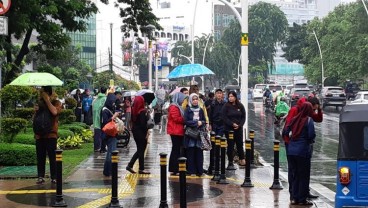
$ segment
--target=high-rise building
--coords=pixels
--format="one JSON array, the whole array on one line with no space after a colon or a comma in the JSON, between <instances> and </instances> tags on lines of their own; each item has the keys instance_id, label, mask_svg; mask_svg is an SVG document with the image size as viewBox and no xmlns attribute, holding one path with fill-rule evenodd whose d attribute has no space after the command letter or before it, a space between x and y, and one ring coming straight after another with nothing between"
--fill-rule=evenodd
<instances>
[{"instance_id":1,"label":"high-rise building","mask_svg":"<svg viewBox=\"0 0 368 208\"><path fill-rule=\"evenodd\" d=\"M91 66L92 69L96 69L96 16L94 13L90 18L86 20L88 25L87 28L88 29L84 32L67 32L67 33L71 38L71 42L72 46L77 47L81 47L80 58L84 61Z\"/></svg>"}]
</instances>

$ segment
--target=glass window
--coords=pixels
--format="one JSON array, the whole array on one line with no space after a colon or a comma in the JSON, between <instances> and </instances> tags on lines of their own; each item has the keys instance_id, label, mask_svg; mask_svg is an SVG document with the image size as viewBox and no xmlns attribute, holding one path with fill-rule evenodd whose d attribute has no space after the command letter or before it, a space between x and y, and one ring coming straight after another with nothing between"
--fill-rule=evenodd
<instances>
[{"instance_id":1,"label":"glass window","mask_svg":"<svg viewBox=\"0 0 368 208\"><path fill-rule=\"evenodd\" d=\"M364 149L367 150L368 150L368 127L366 127L368 126L364 127Z\"/></svg>"},{"instance_id":2,"label":"glass window","mask_svg":"<svg viewBox=\"0 0 368 208\"><path fill-rule=\"evenodd\" d=\"M368 94L365 94L364 96L364 100L368 100Z\"/></svg>"},{"instance_id":3,"label":"glass window","mask_svg":"<svg viewBox=\"0 0 368 208\"><path fill-rule=\"evenodd\" d=\"M220 14L216 14L215 17L215 26L221 26L222 19L222 15Z\"/></svg>"}]
</instances>

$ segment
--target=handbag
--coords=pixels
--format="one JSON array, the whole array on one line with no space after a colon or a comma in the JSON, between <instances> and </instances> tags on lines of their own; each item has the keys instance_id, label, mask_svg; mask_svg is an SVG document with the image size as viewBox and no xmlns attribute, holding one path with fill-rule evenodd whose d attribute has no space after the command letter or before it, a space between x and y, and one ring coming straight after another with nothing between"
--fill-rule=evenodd
<instances>
[{"instance_id":1,"label":"handbag","mask_svg":"<svg viewBox=\"0 0 368 208\"><path fill-rule=\"evenodd\" d=\"M210 137L208 133L204 131L205 132L200 131L201 145L202 143L201 148L202 150L206 151L210 151L212 149L212 145L210 139Z\"/></svg>"},{"instance_id":2,"label":"handbag","mask_svg":"<svg viewBox=\"0 0 368 208\"><path fill-rule=\"evenodd\" d=\"M117 135L118 131L117 125L116 125L115 121L111 120L113 121L108 122L102 129L102 130L105 134L109 136L114 137Z\"/></svg>"},{"instance_id":3,"label":"handbag","mask_svg":"<svg viewBox=\"0 0 368 208\"><path fill-rule=\"evenodd\" d=\"M155 124L148 111L147 113L147 124L146 125L147 129L153 129Z\"/></svg>"},{"instance_id":4,"label":"handbag","mask_svg":"<svg viewBox=\"0 0 368 208\"><path fill-rule=\"evenodd\" d=\"M199 139L199 131L197 127L194 127L186 126L185 131L185 136L187 136L195 139Z\"/></svg>"}]
</instances>

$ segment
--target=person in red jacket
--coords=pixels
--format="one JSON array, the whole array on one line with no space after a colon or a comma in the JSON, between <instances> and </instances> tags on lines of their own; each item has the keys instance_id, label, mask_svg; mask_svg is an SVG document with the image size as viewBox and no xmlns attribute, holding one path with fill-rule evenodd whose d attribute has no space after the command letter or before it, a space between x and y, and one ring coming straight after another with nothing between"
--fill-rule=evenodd
<instances>
[{"instance_id":1,"label":"person in red jacket","mask_svg":"<svg viewBox=\"0 0 368 208\"><path fill-rule=\"evenodd\" d=\"M181 147L183 142L184 134L184 111L182 107L182 104L184 100L187 96L183 93L179 92L173 95L172 102L169 107L168 110L168 114L167 133L171 136L172 144L172 148L169 160L169 171L172 175L176 175L179 173L178 164L178 158L180 157Z\"/></svg>"}]
</instances>

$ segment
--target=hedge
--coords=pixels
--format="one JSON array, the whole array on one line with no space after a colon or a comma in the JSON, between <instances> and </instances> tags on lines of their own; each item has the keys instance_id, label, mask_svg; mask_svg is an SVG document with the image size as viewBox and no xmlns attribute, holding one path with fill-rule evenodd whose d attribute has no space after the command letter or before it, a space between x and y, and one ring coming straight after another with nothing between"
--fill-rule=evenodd
<instances>
[{"instance_id":1,"label":"hedge","mask_svg":"<svg viewBox=\"0 0 368 208\"><path fill-rule=\"evenodd\" d=\"M14 139L14 143L26 144L31 145L35 145L35 140L33 132L32 134L28 133L20 133L16 135Z\"/></svg>"},{"instance_id":2,"label":"hedge","mask_svg":"<svg viewBox=\"0 0 368 208\"><path fill-rule=\"evenodd\" d=\"M71 109L63 109L60 114L59 117L59 123L64 124L69 124L73 122L75 122L76 118L76 117L73 110Z\"/></svg>"},{"instance_id":3,"label":"hedge","mask_svg":"<svg viewBox=\"0 0 368 208\"><path fill-rule=\"evenodd\" d=\"M90 129L90 126L82 122L72 122L71 125L75 125L80 126L86 129Z\"/></svg>"},{"instance_id":4,"label":"hedge","mask_svg":"<svg viewBox=\"0 0 368 208\"><path fill-rule=\"evenodd\" d=\"M3 132L5 136L3 139L4 141L8 143L12 143L14 139L14 138L20 131L25 129L27 125L28 121L26 119L18 118L3 118L1 121L1 127Z\"/></svg>"},{"instance_id":5,"label":"hedge","mask_svg":"<svg viewBox=\"0 0 368 208\"><path fill-rule=\"evenodd\" d=\"M21 118L25 119L29 121L31 121L32 118L34 114L35 113L34 108L21 108L13 110L11 114L12 114L14 118Z\"/></svg>"},{"instance_id":6,"label":"hedge","mask_svg":"<svg viewBox=\"0 0 368 208\"><path fill-rule=\"evenodd\" d=\"M63 124L65 125L61 125L60 124L59 129L66 129L71 131L75 133L73 134L82 134L84 129L86 128L77 125L69 124Z\"/></svg>"},{"instance_id":7,"label":"hedge","mask_svg":"<svg viewBox=\"0 0 368 208\"><path fill-rule=\"evenodd\" d=\"M59 138L67 138L69 136L73 137L74 135L73 131L66 129L60 129L59 128L58 133Z\"/></svg>"},{"instance_id":8,"label":"hedge","mask_svg":"<svg viewBox=\"0 0 368 208\"><path fill-rule=\"evenodd\" d=\"M30 145L14 143L13 144L5 143L1 143L0 146L0 166L18 166L31 165L35 165L37 164L36 155L35 145Z\"/></svg>"}]
</instances>

